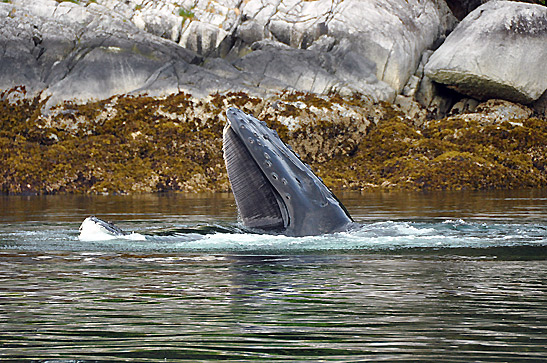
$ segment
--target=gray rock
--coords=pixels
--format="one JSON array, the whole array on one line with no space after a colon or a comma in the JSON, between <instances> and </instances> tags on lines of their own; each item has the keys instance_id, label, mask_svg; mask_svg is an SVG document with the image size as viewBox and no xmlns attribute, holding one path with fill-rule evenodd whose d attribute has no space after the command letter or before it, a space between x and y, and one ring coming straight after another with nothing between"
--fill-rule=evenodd
<instances>
[{"instance_id":1,"label":"gray rock","mask_svg":"<svg viewBox=\"0 0 547 363\"><path fill-rule=\"evenodd\" d=\"M464 112L449 117L451 118L455 117L459 119L463 119L469 122L472 121L484 125L508 122L515 124L521 124L522 120L531 117L533 113L532 109L522 105L499 99L491 99L477 105L474 110L469 109L468 112Z\"/></svg>"},{"instance_id":2,"label":"gray rock","mask_svg":"<svg viewBox=\"0 0 547 363\"><path fill-rule=\"evenodd\" d=\"M253 52L234 62L234 66L247 73L257 75L259 85L266 79L270 82L277 79L283 89L304 90L310 92L326 94L332 91L337 91L343 94L350 94L356 92L368 95L375 100L387 99L395 97L393 89L383 82L377 80L372 73L374 65L370 62L349 51L343 52L339 55L335 52L328 53L312 50L293 49L287 46L279 46L265 42L260 42Z\"/></svg>"},{"instance_id":3,"label":"gray rock","mask_svg":"<svg viewBox=\"0 0 547 363\"><path fill-rule=\"evenodd\" d=\"M398 95L395 100L395 104L400 110L404 112L407 117L416 125L422 125L426 121L427 117L427 111L417 102L411 97L402 95Z\"/></svg>"},{"instance_id":4,"label":"gray rock","mask_svg":"<svg viewBox=\"0 0 547 363\"><path fill-rule=\"evenodd\" d=\"M182 18L179 14L180 4L174 1L133 0L126 0L122 1L116 0L80 0L81 4L89 3L87 4L95 3L100 5L133 22L138 28L154 35L178 42L181 36L182 24Z\"/></svg>"},{"instance_id":5,"label":"gray rock","mask_svg":"<svg viewBox=\"0 0 547 363\"><path fill-rule=\"evenodd\" d=\"M454 114L471 113L475 112L479 103L477 100L468 98L464 98L455 103L452 107L450 111L450 114Z\"/></svg>"},{"instance_id":6,"label":"gray rock","mask_svg":"<svg viewBox=\"0 0 547 363\"><path fill-rule=\"evenodd\" d=\"M138 29L124 18L118 16L102 6L92 3L86 7L68 2L64 2L28 0L24 2L13 4L0 3L0 16L4 19L0 27L0 53L2 57L0 69L0 88L6 89L23 84L32 95L42 91L44 96L50 96L50 105L69 99L107 98L115 94L129 93L142 88L161 68L170 63L176 63L186 67L190 63L198 63L202 60L193 53L171 42L154 36Z\"/></svg>"},{"instance_id":7,"label":"gray rock","mask_svg":"<svg viewBox=\"0 0 547 363\"><path fill-rule=\"evenodd\" d=\"M446 89L432 81L430 78L425 75L424 70L425 66L433 52L434 51L428 50L423 53L423 54L417 69L414 75L409 80L403 91L403 96L411 97L425 109L429 118L439 119L445 117L450 109L454 102L452 94L447 94Z\"/></svg>"},{"instance_id":8,"label":"gray rock","mask_svg":"<svg viewBox=\"0 0 547 363\"><path fill-rule=\"evenodd\" d=\"M477 105L475 111L484 115L493 122L501 122L524 119L529 118L532 114L533 111L528 107L510 102L505 100L496 99L492 99Z\"/></svg>"},{"instance_id":9,"label":"gray rock","mask_svg":"<svg viewBox=\"0 0 547 363\"><path fill-rule=\"evenodd\" d=\"M204 56L207 56L215 52L224 39L228 36L228 33L222 29L206 23L198 21L190 21L185 29L186 30L182 36L180 43L184 47Z\"/></svg>"},{"instance_id":10,"label":"gray rock","mask_svg":"<svg viewBox=\"0 0 547 363\"><path fill-rule=\"evenodd\" d=\"M393 90L392 95L401 91L416 68L423 52L455 25L455 19L444 2L411 0L407 1L396 0L387 2L378 0L360 1L356 0L336 1L319 0L315 1L281 1L267 2L253 0L243 3L241 10L243 19L237 33L245 43L253 42L265 38L276 40L293 48L313 49L317 41L334 38L334 44L330 43L327 52L336 53L336 58L345 59L357 57L374 66L372 70L366 66L366 73L353 74L370 80L372 74L377 80L387 83Z\"/></svg>"},{"instance_id":11,"label":"gray rock","mask_svg":"<svg viewBox=\"0 0 547 363\"><path fill-rule=\"evenodd\" d=\"M421 56L421 52L435 44L444 34L455 26L455 19L443 1L421 0L396 0L388 2L377 0L349 0L343 1L319 0L315 1L285 0L264 1L260 0L237 1L233 0L188 0L184 1L168 0L155 1L147 0L129 0L122 2L111 0L96 0L101 4L120 12L144 30L149 30L159 36L168 37L166 29L156 30L156 24L166 24L173 34L180 32L178 39L181 45L203 56L223 56L232 61L237 61L258 47L253 44L267 40L286 45L295 50L295 57L302 57L303 49L336 53L336 57L347 66L336 75L330 75L336 84L346 71L349 59L359 59L370 66L358 68L365 73L352 72L351 76L360 81L367 80L367 86L357 85L355 89L374 89L372 95L378 99L393 100L396 93L400 92L415 69ZM290 84L303 91L311 91L307 74L302 74L298 79L304 80L303 84ZM182 8L185 14L191 14L191 18L185 19L176 13ZM178 28L173 16L183 20L183 26ZM386 84L393 88L388 93L384 89ZM323 69L314 69L312 73L322 73Z\"/></svg>"},{"instance_id":12,"label":"gray rock","mask_svg":"<svg viewBox=\"0 0 547 363\"><path fill-rule=\"evenodd\" d=\"M450 35L445 42L431 57L425 68L426 75L435 81L446 85L462 93L478 99L501 98L522 103L530 103L540 97L547 88L547 76L545 72L545 59L547 59L547 7L538 5L505 1L493 1L482 5L466 17Z\"/></svg>"},{"instance_id":13,"label":"gray rock","mask_svg":"<svg viewBox=\"0 0 547 363\"><path fill-rule=\"evenodd\" d=\"M200 94L230 90L245 90L257 94L266 94L288 89L308 92L325 93L336 91L346 94L360 92L375 100L393 101L414 72L423 51L431 46L451 28L455 20L443 1L425 0L363 0L329 1L277 0L270 2L259 0L158 0L81 0L77 3L48 0L12 0L10 4L0 3L0 14L5 21L0 22L0 89L24 84L31 93L50 97L50 105L69 99L107 98L114 94L144 92L155 95L184 91Z\"/></svg>"}]
</instances>

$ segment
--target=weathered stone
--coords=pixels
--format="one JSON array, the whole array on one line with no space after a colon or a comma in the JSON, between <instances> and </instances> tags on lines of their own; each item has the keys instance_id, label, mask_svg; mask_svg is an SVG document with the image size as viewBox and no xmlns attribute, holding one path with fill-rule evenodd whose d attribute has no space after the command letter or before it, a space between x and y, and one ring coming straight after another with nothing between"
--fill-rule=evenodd
<instances>
[{"instance_id":1,"label":"weathered stone","mask_svg":"<svg viewBox=\"0 0 547 363\"><path fill-rule=\"evenodd\" d=\"M107 98L114 94L130 93L142 88L167 64L179 64L179 68L185 68L190 63L196 63L201 60L193 53L169 41L157 37L138 29L124 18L95 3L91 3L86 7L68 2L58 3L45 1L46 7L37 6L44 1L31 0L13 4L0 3L0 16L4 19L0 29L0 46L2 57L0 72L0 88L6 89L23 84L31 95L42 91L44 96L50 96L49 104L55 104L67 99L85 100L95 98ZM179 91L179 86L168 91Z\"/></svg>"},{"instance_id":2,"label":"weathered stone","mask_svg":"<svg viewBox=\"0 0 547 363\"><path fill-rule=\"evenodd\" d=\"M373 75L394 89L394 94L401 91L418 64L422 52L433 45L435 41L454 26L455 20L444 2L424 1L415 0L386 2L373 0L363 1L351 0L334 2L323 0L309 2L290 0L270 2L254 1L244 2L241 11L244 19L238 30L238 34L247 42L256 41L262 37L276 40L292 47L306 49L314 46L315 42L326 35L336 40L328 52L336 52L339 57L348 51L374 65L374 69L362 74L366 79Z\"/></svg>"},{"instance_id":3,"label":"weathered stone","mask_svg":"<svg viewBox=\"0 0 547 363\"><path fill-rule=\"evenodd\" d=\"M427 76L437 82L445 84L459 92L478 99L501 98L522 103L530 103L540 97L547 88L547 77L545 73L545 59L547 59L547 8L539 5L503 1L487 2L469 14L448 37L445 42L430 58L425 70Z\"/></svg>"},{"instance_id":4,"label":"weathered stone","mask_svg":"<svg viewBox=\"0 0 547 363\"><path fill-rule=\"evenodd\" d=\"M0 48L3 52L0 79L1 89L24 84L31 93L43 92L54 103L67 99L105 98L113 94L143 92L159 94L183 90L199 94L222 91L227 89L246 90L258 95L285 89L321 93L337 91L343 94L362 93L375 100L393 101L414 71L423 50L431 46L452 27L454 19L444 2L428 0L396 0L388 4L378 0L315 1L279 0L268 2L261 0L240 1L236 0L92 0L82 0L77 3L51 0L14 0L9 4L1 3L0 12L7 20L0 24ZM209 60L221 57L236 67Z\"/></svg>"},{"instance_id":5,"label":"weathered stone","mask_svg":"<svg viewBox=\"0 0 547 363\"><path fill-rule=\"evenodd\" d=\"M345 94L359 92L370 96L374 99L385 99L394 97L394 91L385 83L377 80L371 71L374 67L370 62L349 51L343 52L339 57L337 53L325 53L313 50L305 50L276 46L266 42L261 42L259 47L249 54L233 63L237 68L251 74L257 75L258 79L265 78L277 80L284 84L284 88L319 93L328 93L332 91L337 91Z\"/></svg>"},{"instance_id":6,"label":"weathered stone","mask_svg":"<svg viewBox=\"0 0 547 363\"><path fill-rule=\"evenodd\" d=\"M180 44L189 49L201 55L208 56L218 48L221 43L228 35L228 33L222 29L209 24L198 21L193 21L184 29L186 30L183 34L180 40Z\"/></svg>"},{"instance_id":7,"label":"weathered stone","mask_svg":"<svg viewBox=\"0 0 547 363\"><path fill-rule=\"evenodd\" d=\"M503 100L492 99L485 102L478 104L476 108L476 112L482 113L487 115L496 122L501 122L528 118L532 115L533 111L528 107Z\"/></svg>"},{"instance_id":8,"label":"weathered stone","mask_svg":"<svg viewBox=\"0 0 547 363\"><path fill-rule=\"evenodd\" d=\"M413 97L415 101L419 103L427 111L428 117L438 119L446 116L451 107L454 102L453 95L447 93L443 87L433 82L430 78L425 75L424 71L425 65L434 51L428 50L422 54L422 58L414 75L409 80L409 81L403 90L403 95Z\"/></svg>"},{"instance_id":9,"label":"weathered stone","mask_svg":"<svg viewBox=\"0 0 547 363\"><path fill-rule=\"evenodd\" d=\"M121 12L141 27L165 38L168 30L155 31L155 23L168 24L173 35L180 29L180 44L203 56L231 55L227 58L233 61L246 56L254 47L253 43L270 40L284 44L296 50L301 49L321 50L334 53L345 62L350 58L359 58L371 65L351 73L356 79L369 81L367 86L358 85L355 89L370 89L380 85L371 96L393 101L395 93L400 92L417 65L423 51L431 46L455 26L455 19L444 2L425 0L397 1L387 2L376 0L359 1L355 0L338 1L322 0L315 1L285 0L265 1L261 0L237 1L233 0L181 1L168 0L158 1L145 1L127 0L124 5L112 0L96 0L101 4ZM172 20L173 12L183 21L182 28L175 26ZM309 81L302 84L292 84L296 89L308 91ZM222 44L235 45L234 49L218 49ZM384 90L385 82L393 89L388 92ZM300 58L303 52L296 51L294 56ZM311 72L322 73L321 68ZM333 78L341 78L339 73ZM300 78L307 79L304 73Z\"/></svg>"},{"instance_id":10,"label":"weathered stone","mask_svg":"<svg viewBox=\"0 0 547 363\"><path fill-rule=\"evenodd\" d=\"M427 111L417 102L412 98L408 96L398 95L395 100L395 104L399 109L405 113L405 115L413 121L414 125L422 125L426 121L427 117Z\"/></svg>"},{"instance_id":11,"label":"weathered stone","mask_svg":"<svg viewBox=\"0 0 547 363\"><path fill-rule=\"evenodd\" d=\"M520 122L520 120L527 119L532 116L533 110L525 106L500 99L492 99L475 106L473 110L469 109L469 112L463 111L457 116L453 116L468 121L474 121L482 125L492 124L506 122ZM454 108L459 104L465 104L465 100L461 103L457 103ZM471 102L470 106L474 106L474 102Z\"/></svg>"},{"instance_id":12,"label":"weathered stone","mask_svg":"<svg viewBox=\"0 0 547 363\"><path fill-rule=\"evenodd\" d=\"M468 98L464 98L455 103L450 110L450 114L453 114L472 113L476 110L479 103L477 100Z\"/></svg>"}]
</instances>

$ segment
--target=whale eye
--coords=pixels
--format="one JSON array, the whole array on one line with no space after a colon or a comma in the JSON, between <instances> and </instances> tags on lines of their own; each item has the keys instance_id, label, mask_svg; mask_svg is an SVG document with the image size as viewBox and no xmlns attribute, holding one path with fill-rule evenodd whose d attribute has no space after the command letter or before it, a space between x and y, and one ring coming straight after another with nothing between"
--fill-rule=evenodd
<instances>
[{"instance_id":1,"label":"whale eye","mask_svg":"<svg viewBox=\"0 0 547 363\"><path fill-rule=\"evenodd\" d=\"M276 173L272 173L271 175L273 179L278 180L278 175Z\"/></svg>"},{"instance_id":2,"label":"whale eye","mask_svg":"<svg viewBox=\"0 0 547 363\"><path fill-rule=\"evenodd\" d=\"M250 137L249 136L248 140L250 144L253 144L254 142L254 140Z\"/></svg>"}]
</instances>

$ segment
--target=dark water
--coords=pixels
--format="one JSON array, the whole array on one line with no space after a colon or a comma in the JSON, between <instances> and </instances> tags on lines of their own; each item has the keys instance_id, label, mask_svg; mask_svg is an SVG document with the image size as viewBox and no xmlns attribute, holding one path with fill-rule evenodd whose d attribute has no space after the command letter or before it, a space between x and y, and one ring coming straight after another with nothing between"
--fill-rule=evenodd
<instances>
[{"instance_id":1,"label":"dark water","mask_svg":"<svg viewBox=\"0 0 547 363\"><path fill-rule=\"evenodd\" d=\"M535 191L476 193L438 193L338 194L361 227L348 233L317 237L293 238L242 233L237 223L233 198L228 194L196 195L0 197L0 361L209 361L224 360L333 361L394 360L435 361L545 361L547 357L547 190ZM144 234L147 240L79 241L78 226L90 214L114 221L123 229Z\"/></svg>"}]
</instances>

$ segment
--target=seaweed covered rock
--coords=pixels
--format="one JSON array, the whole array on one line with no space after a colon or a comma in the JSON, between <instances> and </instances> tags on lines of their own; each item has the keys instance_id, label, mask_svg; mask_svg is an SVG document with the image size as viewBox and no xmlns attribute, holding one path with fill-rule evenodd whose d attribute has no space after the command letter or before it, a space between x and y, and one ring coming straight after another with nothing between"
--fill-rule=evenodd
<instances>
[{"instance_id":1,"label":"seaweed covered rock","mask_svg":"<svg viewBox=\"0 0 547 363\"><path fill-rule=\"evenodd\" d=\"M324 180L329 187L352 189L386 188L407 189L475 189L547 187L547 121L515 112L505 121L506 110L516 110L504 102L492 102L479 106L493 117L490 123L475 119L472 114L454 116L418 125L387 102L373 103L367 97L334 95L324 96L299 92L283 93L271 98L256 98L244 93L217 94L199 99L180 93L162 97L136 96L117 96L83 105L68 102L54 108L46 116L40 112L44 102L37 97L31 99L18 96L24 89L15 89L0 95L0 193L17 194L88 193L135 193L165 191L227 191L229 186L222 154L222 132L225 122L224 111L232 105L263 120L279 134Z\"/></svg>"},{"instance_id":2,"label":"seaweed covered rock","mask_svg":"<svg viewBox=\"0 0 547 363\"><path fill-rule=\"evenodd\" d=\"M501 98L516 102L528 104L538 99L547 89L547 77L545 73L545 59L547 59L547 6L509 1L491 1L476 9L465 18L448 37L442 45L430 58L425 69L426 75L435 81L446 85L462 93L481 100L492 98Z\"/></svg>"},{"instance_id":3,"label":"seaweed covered rock","mask_svg":"<svg viewBox=\"0 0 547 363\"><path fill-rule=\"evenodd\" d=\"M338 123L361 125L355 128L355 135L363 134L369 122L364 108L358 106L369 101L359 98L347 100L339 98L333 101L307 94L285 94L274 100L254 98L242 93L216 94L203 99L196 99L185 93L172 94L166 97L132 96L118 96L81 105L68 102L52 109L46 116L40 112L44 102L37 97L31 99L18 96L24 89L15 89L0 95L0 193L17 194L84 193L116 193L120 194L162 191L181 191L190 192L228 190L229 186L222 154L222 131L225 123L224 114L227 107L236 106L249 113L271 115L263 118L276 126L284 138L288 136L289 127L307 124L314 127L310 120L320 116L331 125ZM347 141L341 135L335 139L326 138L321 144L329 154Z\"/></svg>"}]
</instances>

